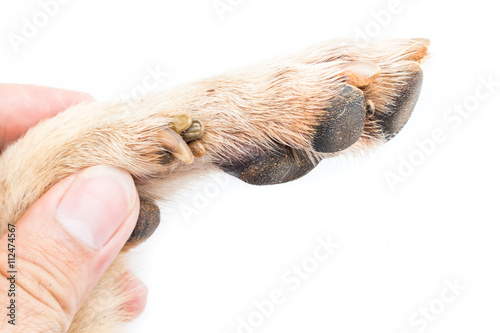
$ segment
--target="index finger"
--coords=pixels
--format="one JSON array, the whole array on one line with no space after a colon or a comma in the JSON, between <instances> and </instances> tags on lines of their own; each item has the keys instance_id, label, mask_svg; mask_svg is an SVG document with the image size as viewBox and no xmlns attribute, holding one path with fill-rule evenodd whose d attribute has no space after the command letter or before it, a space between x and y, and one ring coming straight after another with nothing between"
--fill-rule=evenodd
<instances>
[{"instance_id":1,"label":"index finger","mask_svg":"<svg viewBox=\"0 0 500 333\"><path fill-rule=\"evenodd\" d=\"M92 100L91 96L85 93L74 91L47 87L32 85L10 84L0 84L0 150L23 135L29 128L35 125L43 119L49 118L66 109L70 106L88 100Z\"/></svg>"}]
</instances>

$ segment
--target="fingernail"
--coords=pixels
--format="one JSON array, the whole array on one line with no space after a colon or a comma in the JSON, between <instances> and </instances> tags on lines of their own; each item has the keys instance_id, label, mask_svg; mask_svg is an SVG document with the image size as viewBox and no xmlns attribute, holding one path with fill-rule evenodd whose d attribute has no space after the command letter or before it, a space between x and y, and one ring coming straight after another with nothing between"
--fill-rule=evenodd
<instances>
[{"instance_id":1,"label":"fingernail","mask_svg":"<svg viewBox=\"0 0 500 333\"><path fill-rule=\"evenodd\" d=\"M126 218L131 212L137 200L137 192L132 178L127 172L115 167L102 165L89 168L79 173L58 205L55 218L65 229L69 233L87 245L98 250L102 249L120 227Z\"/></svg>"}]
</instances>

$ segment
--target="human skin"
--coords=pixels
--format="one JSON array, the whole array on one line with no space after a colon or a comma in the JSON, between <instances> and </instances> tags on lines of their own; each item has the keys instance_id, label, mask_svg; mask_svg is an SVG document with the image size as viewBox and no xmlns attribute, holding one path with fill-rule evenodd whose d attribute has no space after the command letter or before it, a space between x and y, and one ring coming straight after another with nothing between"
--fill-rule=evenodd
<instances>
[{"instance_id":1,"label":"human skin","mask_svg":"<svg viewBox=\"0 0 500 333\"><path fill-rule=\"evenodd\" d=\"M105 166L96 166L67 177L58 183L42 196L16 224L14 236L6 234L0 239L0 250L7 259L9 243L15 245L16 261L16 305L18 313L15 326L8 323L8 318L0 323L0 330L27 331L66 331L79 308L94 286L126 242L137 220L139 200L132 178L124 170ZM28 129L42 120L53 116L71 106L92 99L90 95L80 92L30 85L0 84L0 151L23 135ZM131 319L137 317L145 307L148 288L128 270L121 278L123 291L133 295L123 307ZM107 222L99 225L98 235L89 241L64 224L64 217L74 219L78 209L84 211L91 209L96 213L90 217ZM6 307L10 304L9 291L11 286L6 279L10 275L6 260L0 263L0 271L4 277L0 286L0 298ZM96 191L102 193L105 186L105 197L96 202Z\"/></svg>"}]
</instances>

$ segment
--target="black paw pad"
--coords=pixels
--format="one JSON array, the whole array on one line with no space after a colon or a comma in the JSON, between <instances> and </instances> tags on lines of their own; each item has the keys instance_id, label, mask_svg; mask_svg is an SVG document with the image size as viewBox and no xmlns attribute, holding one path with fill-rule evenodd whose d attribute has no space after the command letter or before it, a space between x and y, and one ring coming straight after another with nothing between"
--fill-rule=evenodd
<instances>
[{"instance_id":1,"label":"black paw pad","mask_svg":"<svg viewBox=\"0 0 500 333\"><path fill-rule=\"evenodd\" d=\"M380 117L379 124L384 134L384 137L387 141L391 139L401 130L408 120L411 115L416 104L419 96L423 79L423 73L419 65L414 63L407 69L410 73L405 83L400 87L402 87L398 96L394 101L394 104L389 107L386 113L385 113Z\"/></svg>"},{"instance_id":2,"label":"black paw pad","mask_svg":"<svg viewBox=\"0 0 500 333\"><path fill-rule=\"evenodd\" d=\"M160 211L158 207L154 204L150 202L140 200L140 210L138 220L135 228L127 241L128 244L137 244L149 238L154 232L158 226L160 221Z\"/></svg>"},{"instance_id":3,"label":"black paw pad","mask_svg":"<svg viewBox=\"0 0 500 333\"><path fill-rule=\"evenodd\" d=\"M253 160L248 164L240 166L222 166L221 168L226 172L252 185L271 185L285 183L299 178L310 172L316 165L305 153L286 147L281 151L274 154L269 153L258 157Z\"/></svg>"},{"instance_id":4,"label":"black paw pad","mask_svg":"<svg viewBox=\"0 0 500 333\"><path fill-rule=\"evenodd\" d=\"M346 149L355 143L361 136L363 131L365 118L365 98L363 92L359 89L349 85L345 85L339 95L332 100L330 108L324 113L316 130L312 143L314 150L318 152L331 153L337 152Z\"/></svg>"}]
</instances>

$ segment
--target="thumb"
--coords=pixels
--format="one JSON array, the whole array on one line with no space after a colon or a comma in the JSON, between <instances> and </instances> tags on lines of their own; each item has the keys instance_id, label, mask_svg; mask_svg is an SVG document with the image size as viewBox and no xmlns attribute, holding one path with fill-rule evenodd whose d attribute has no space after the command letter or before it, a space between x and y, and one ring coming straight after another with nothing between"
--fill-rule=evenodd
<instances>
[{"instance_id":1,"label":"thumb","mask_svg":"<svg viewBox=\"0 0 500 333\"><path fill-rule=\"evenodd\" d=\"M14 288L16 326L7 325L8 318L0 323L0 328L14 328L23 332L33 328L39 331L64 332L68 329L73 317L97 282L119 252L132 232L137 221L139 209L139 198L131 176L123 170L109 166L96 166L84 170L59 182L34 204L15 226L9 224L9 232L0 239L0 252L7 252L0 257L6 259L9 253L15 252L15 262L13 266L0 263L0 270L9 280L0 284L0 289L4 289L0 298L7 297L10 289ZM11 297L4 303L7 307L13 302Z\"/></svg>"}]
</instances>

